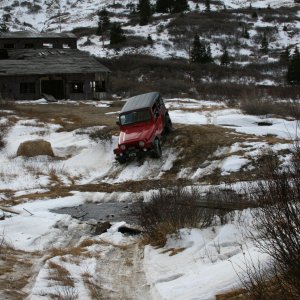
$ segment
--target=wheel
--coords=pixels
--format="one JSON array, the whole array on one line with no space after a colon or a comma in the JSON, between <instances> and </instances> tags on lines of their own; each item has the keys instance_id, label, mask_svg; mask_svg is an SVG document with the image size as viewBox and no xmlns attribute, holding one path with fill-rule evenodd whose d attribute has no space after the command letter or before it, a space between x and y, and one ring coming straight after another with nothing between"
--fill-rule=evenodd
<instances>
[{"instance_id":1,"label":"wheel","mask_svg":"<svg viewBox=\"0 0 300 300\"><path fill-rule=\"evenodd\" d=\"M166 123L164 127L164 131L167 135L168 134L172 131L172 123L170 118L168 116L166 119Z\"/></svg>"},{"instance_id":2,"label":"wheel","mask_svg":"<svg viewBox=\"0 0 300 300\"><path fill-rule=\"evenodd\" d=\"M162 151L160 141L157 137L154 141L153 157L156 158L160 158L162 155Z\"/></svg>"},{"instance_id":3,"label":"wheel","mask_svg":"<svg viewBox=\"0 0 300 300\"><path fill-rule=\"evenodd\" d=\"M124 164L126 161L125 157L121 156L117 156L115 157L116 161L117 161L121 164Z\"/></svg>"}]
</instances>

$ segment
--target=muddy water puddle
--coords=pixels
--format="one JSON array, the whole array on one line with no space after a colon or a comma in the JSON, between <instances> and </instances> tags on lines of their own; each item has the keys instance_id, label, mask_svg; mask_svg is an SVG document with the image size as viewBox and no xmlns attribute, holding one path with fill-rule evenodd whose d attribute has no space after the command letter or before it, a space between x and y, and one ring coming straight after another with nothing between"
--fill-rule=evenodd
<instances>
[{"instance_id":1,"label":"muddy water puddle","mask_svg":"<svg viewBox=\"0 0 300 300\"><path fill-rule=\"evenodd\" d=\"M138 224L137 218L132 211L135 209L135 204L131 203L123 202L108 202L106 203L88 203L84 204L74 207L68 207L52 210L52 212L62 214L67 214L72 216L72 217L82 221L96 220L98 222L117 222L124 221L129 224Z\"/></svg>"}]
</instances>

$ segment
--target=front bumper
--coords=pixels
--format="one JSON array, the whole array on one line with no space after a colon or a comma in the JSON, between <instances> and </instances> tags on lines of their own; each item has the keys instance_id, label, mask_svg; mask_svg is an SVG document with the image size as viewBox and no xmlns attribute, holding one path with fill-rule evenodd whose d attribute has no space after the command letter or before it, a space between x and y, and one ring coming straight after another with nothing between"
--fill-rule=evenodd
<instances>
[{"instance_id":1,"label":"front bumper","mask_svg":"<svg viewBox=\"0 0 300 300\"><path fill-rule=\"evenodd\" d=\"M117 157L126 159L143 156L144 155L150 150L152 150L146 147L143 147L143 148L136 146L138 147L133 146L129 147L125 150L121 150L119 147L115 149L114 148L114 153L116 156Z\"/></svg>"}]
</instances>

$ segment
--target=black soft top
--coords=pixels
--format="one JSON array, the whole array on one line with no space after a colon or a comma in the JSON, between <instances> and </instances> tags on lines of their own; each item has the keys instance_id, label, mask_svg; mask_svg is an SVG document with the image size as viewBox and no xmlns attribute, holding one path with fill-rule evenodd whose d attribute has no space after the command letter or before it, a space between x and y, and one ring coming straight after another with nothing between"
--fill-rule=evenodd
<instances>
[{"instance_id":1,"label":"black soft top","mask_svg":"<svg viewBox=\"0 0 300 300\"><path fill-rule=\"evenodd\" d=\"M136 96L128 99L126 103L123 107L120 113L125 113L131 111L143 109L152 107L160 95L158 92L151 92L149 93L148 93Z\"/></svg>"}]
</instances>

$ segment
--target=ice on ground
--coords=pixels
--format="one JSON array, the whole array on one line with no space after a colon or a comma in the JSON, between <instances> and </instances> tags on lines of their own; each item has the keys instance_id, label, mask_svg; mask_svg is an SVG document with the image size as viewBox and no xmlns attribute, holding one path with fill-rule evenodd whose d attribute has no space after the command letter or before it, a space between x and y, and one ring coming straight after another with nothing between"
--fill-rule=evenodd
<instances>
[{"instance_id":1,"label":"ice on ground","mask_svg":"<svg viewBox=\"0 0 300 300\"><path fill-rule=\"evenodd\" d=\"M57 214L49 212L50 209L72 206L77 206L85 202L86 198L79 193L72 196L61 198L45 200L38 200L14 206L13 208L22 213L19 215L14 215L0 222L0 231L8 242L13 245L14 248L29 251L35 251L47 249L54 247L60 247L66 244L72 236L70 232L74 230L80 232L78 222L67 215ZM69 237L65 236L64 232L68 232Z\"/></svg>"}]
</instances>

